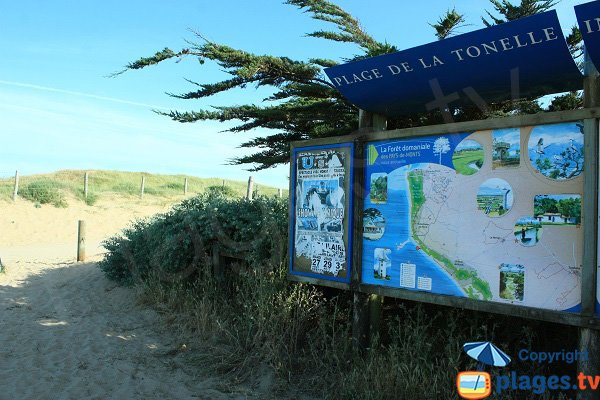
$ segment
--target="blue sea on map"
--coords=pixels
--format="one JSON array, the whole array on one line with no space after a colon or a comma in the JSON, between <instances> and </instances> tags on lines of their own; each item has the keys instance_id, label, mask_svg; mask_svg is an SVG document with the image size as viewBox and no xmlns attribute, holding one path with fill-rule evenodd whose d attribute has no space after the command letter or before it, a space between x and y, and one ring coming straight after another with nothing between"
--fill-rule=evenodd
<instances>
[{"instance_id":1,"label":"blue sea on map","mask_svg":"<svg viewBox=\"0 0 600 400\"><path fill-rule=\"evenodd\" d=\"M393 179L388 188L388 200L386 204L377 204L371 203L368 193L365 197L365 208L376 208L382 213L386 221L385 233L381 239L374 241L363 239L363 260L362 283L400 288L400 263L416 264L416 280L420 277L430 278L432 282L432 288L431 292L441 294L459 296L466 296L458 284L450 277L446 271L422 250L416 250L416 244L412 239L410 232L410 208L409 199L410 195L406 178L406 168L400 168L391 173L389 179ZM387 272L390 280L374 278L374 253L376 248L387 248L391 250L391 267Z\"/></svg>"}]
</instances>

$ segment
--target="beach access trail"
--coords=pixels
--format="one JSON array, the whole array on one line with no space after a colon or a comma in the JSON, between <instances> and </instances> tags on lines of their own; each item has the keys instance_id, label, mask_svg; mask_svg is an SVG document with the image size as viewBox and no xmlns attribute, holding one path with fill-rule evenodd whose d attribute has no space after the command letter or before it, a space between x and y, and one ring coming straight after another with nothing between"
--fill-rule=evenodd
<instances>
[{"instance_id":1,"label":"beach access trail","mask_svg":"<svg viewBox=\"0 0 600 400\"><path fill-rule=\"evenodd\" d=\"M184 362L190 348L156 311L136 301L135 289L122 287L106 279L95 263L102 255L101 240L116 233L135 217L141 217L166 210L166 205L117 204L111 207L110 202L92 207L76 202L64 210L49 206L36 208L29 202L18 199L16 203L0 202L0 257L7 270L0 274L0 400L57 399L246 399L248 395L224 387L218 378L211 377L198 366L190 367ZM88 262L75 262L77 219L86 219L91 239L87 244Z\"/></svg>"}]
</instances>

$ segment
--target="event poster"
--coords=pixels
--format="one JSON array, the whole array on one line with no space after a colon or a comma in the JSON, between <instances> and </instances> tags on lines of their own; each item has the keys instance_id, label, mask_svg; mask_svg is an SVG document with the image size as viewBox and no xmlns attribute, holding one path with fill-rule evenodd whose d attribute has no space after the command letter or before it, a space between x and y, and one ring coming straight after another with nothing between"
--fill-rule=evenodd
<instances>
[{"instance_id":1,"label":"event poster","mask_svg":"<svg viewBox=\"0 0 600 400\"><path fill-rule=\"evenodd\" d=\"M581 307L581 277L583 242L582 216L583 186L583 124L578 122L420 137L368 143L363 221L362 283L428 292L553 310L578 311Z\"/></svg>"},{"instance_id":2,"label":"event poster","mask_svg":"<svg viewBox=\"0 0 600 400\"><path fill-rule=\"evenodd\" d=\"M291 253L290 273L344 282L350 282L351 231L351 191L353 147L349 144L296 149L294 153L293 178L294 193L292 202L293 218L291 237Z\"/></svg>"}]
</instances>

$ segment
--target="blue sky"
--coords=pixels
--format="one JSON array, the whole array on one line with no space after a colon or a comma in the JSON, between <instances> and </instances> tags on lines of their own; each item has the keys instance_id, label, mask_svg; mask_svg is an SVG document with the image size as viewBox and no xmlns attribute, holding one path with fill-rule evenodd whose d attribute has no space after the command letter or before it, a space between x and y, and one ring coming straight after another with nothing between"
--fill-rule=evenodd
<instances>
[{"instance_id":1,"label":"blue sky","mask_svg":"<svg viewBox=\"0 0 600 400\"><path fill-rule=\"evenodd\" d=\"M510 128L508 129L499 129L493 131L493 139L499 142L506 142L512 145L520 145L520 128Z\"/></svg>"},{"instance_id":2,"label":"blue sky","mask_svg":"<svg viewBox=\"0 0 600 400\"><path fill-rule=\"evenodd\" d=\"M213 65L201 66L192 58L176 63L170 61L146 70L128 72L116 78L106 77L127 63L167 47L177 50L195 38L190 29L199 32L211 40L260 54L284 55L301 60L316 57L339 59L360 53L356 46L333 43L303 36L317 29L327 29L327 25L313 20L293 7L274 0L233 0L227 1L185 0L174 2L147 0L66 1L21 0L2 2L0 17L0 126L0 176L12 175L16 169L25 174L67 169L107 169L164 173L181 173L206 177L212 176L245 180L250 173L241 166L225 165L228 159L250 152L237 148L240 143L265 131L234 134L218 132L232 125L213 122L181 124L155 114L150 109L195 110L213 105L258 104L269 92L252 88L223 94L207 100L178 100L167 96L165 92L180 93L193 90L184 78L208 84L226 76ZM403 49L427 43L436 39L430 26L452 3L429 0L408 3L389 0L374 0L367 2L344 0L336 2L360 20L364 28L378 40L385 40ZM456 0L454 4L459 12L466 13L469 25L462 32L482 28L480 18L487 3L480 0ZM287 186L288 165L253 174L258 182L283 187ZM586 2L564 0L557 8L563 27L567 29L576 22L572 6Z\"/></svg>"}]
</instances>

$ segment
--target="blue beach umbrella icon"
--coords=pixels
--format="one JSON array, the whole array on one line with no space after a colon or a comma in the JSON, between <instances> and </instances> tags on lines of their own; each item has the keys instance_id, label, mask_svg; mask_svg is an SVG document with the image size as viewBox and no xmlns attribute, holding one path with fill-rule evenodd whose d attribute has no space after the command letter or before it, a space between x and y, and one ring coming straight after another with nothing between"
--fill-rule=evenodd
<instances>
[{"instance_id":1,"label":"blue beach umbrella icon","mask_svg":"<svg viewBox=\"0 0 600 400\"><path fill-rule=\"evenodd\" d=\"M478 367L483 366L482 364L499 367L505 367L511 362L511 358L496 346L490 342L473 342L463 344L463 350L472 358L478 361Z\"/></svg>"}]
</instances>

